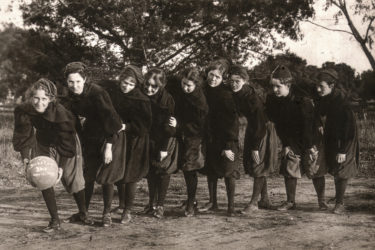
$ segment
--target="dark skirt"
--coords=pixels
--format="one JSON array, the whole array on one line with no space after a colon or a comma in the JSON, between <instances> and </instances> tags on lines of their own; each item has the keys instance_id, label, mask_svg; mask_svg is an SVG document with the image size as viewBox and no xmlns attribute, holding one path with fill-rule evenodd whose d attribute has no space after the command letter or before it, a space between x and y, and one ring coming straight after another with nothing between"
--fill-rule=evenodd
<instances>
[{"instance_id":1,"label":"dark skirt","mask_svg":"<svg viewBox=\"0 0 375 250\"><path fill-rule=\"evenodd\" d=\"M324 146L321 142L317 147L318 153L310 158L309 150L304 150L302 155L298 155L293 152L299 152L291 147L292 152L289 152L287 156L284 157L281 161L280 174L286 177L301 178L305 174L310 179L324 176L327 172L327 166L325 158Z\"/></svg>"},{"instance_id":2,"label":"dark skirt","mask_svg":"<svg viewBox=\"0 0 375 250\"><path fill-rule=\"evenodd\" d=\"M202 151L202 139L199 137L185 137L179 139L179 151L178 164L178 168L183 171L192 171L201 169L204 165L204 159Z\"/></svg>"},{"instance_id":3,"label":"dark skirt","mask_svg":"<svg viewBox=\"0 0 375 250\"><path fill-rule=\"evenodd\" d=\"M341 164L337 163L336 156L338 152L338 147L337 143L327 143L327 141L325 145L326 149L326 158L328 166L328 172L332 175L336 177L346 179L354 177L358 174L359 168L359 146L357 129L355 129L355 134L354 138L351 142L348 151L344 153L346 153L346 161Z\"/></svg>"},{"instance_id":4,"label":"dark skirt","mask_svg":"<svg viewBox=\"0 0 375 250\"><path fill-rule=\"evenodd\" d=\"M240 175L238 164L239 156L239 147L237 143L233 151L235 155L235 160L231 161L222 154L223 149L222 142L214 140L210 140L212 141L206 142L205 164L203 168L199 170L199 172L210 177L218 178L227 177L231 177L239 179Z\"/></svg>"},{"instance_id":5,"label":"dark skirt","mask_svg":"<svg viewBox=\"0 0 375 250\"><path fill-rule=\"evenodd\" d=\"M97 181L96 180L97 175L100 168L103 163L103 145L105 142L104 137L103 139L99 138L85 138L82 142L82 147L84 163L83 171L85 182L90 183Z\"/></svg>"},{"instance_id":6,"label":"dark skirt","mask_svg":"<svg viewBox=\"0 0 375 250\"><path fill-rule=\"evenodd\" d=\"M126 136L125 132L120 132L114 140L112 147L112 160L110 164L106 164L102 161L101 165L97 174L96 181L99 184L113 184L118 181L121 180L124 175L126 166ZM103 144L102 154L103 154L104 145Z\"/></svg>"},{"instance_id":7,"label":"dark skirt","mask_svg":"<svg viewBox=\"0 0 375 250\"><path fill-rule=\"evenodd\" d=\"M83 175L82 162L83 164L82 158L81 145L79 139L77 135L75 135L76 149L76 155L71 158L67 158L63 165L61 165L61 157L54 147L45 146L37 143L32 151L32 158L39 156L46 156L50 157L56 161L59 167L63 169L63 175L61 181L64 187L68 193L76 193L84 189L85 185L85 181Z\"/></svg>"},{"instance_id":8,"label":"dark skirt","mask_svg":"<svg viewBox=\"0 0 375 250\"><path fill-rule=\"evenodd\" d=\"M160 147L159 143L153 140L150 140L150 155L151 159L150 164L150 173L154 174L163 175L169 175L177 171L177 161L179 150L179 149L176 138L172 137L171 137L168 142L167 151L167 156L161 162L160 159Z\"/></svg>"},{"instance_id":9,"label":"dark skirt","mask_svg":"<svg viewBox=\"0 0 375 250\"><path fill-rule=\"evenodd\" d=\"M255 164L252 158L250 145L251 141L249 139L251 131L246 130L245 136L243 158L243 162L245 173L250 175L252 177L267 177L275 168L278 162L278 145L277 136L274 125L271 121L266 124L266 134L263 138L260 145L259 154L260 160L260 164Z\"/></svg>"},{"instance_id":10,"label":"dark skirt","mask_svg":"<svg viewBox=\"0 0 375 250\"><path fill-rule=\"evenodd\" d=\"M149 171L149 136L147 133L146 135L140 136L135 137L127 136L126 151L126 164L125 173L119 182L122 184L136 182L140 181L142 178L146 177Z\"/></svg>"}]
</instances>

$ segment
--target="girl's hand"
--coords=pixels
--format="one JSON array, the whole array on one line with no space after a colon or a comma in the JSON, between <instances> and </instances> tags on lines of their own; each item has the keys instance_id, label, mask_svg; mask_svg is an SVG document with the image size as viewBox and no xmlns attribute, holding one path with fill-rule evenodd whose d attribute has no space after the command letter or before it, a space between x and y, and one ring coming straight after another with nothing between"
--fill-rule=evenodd
<instances>
[{"instance_id":1,"label":"girl's hand","mask_svg":"<svg viewBox=\"0 0 375 250\"><path fill-rule=\"evenodd\" d=\"M292 151L289 146L285 147L284 147L282 151L282 156L285 157L289 154L288 153Z\"/></svg>"},{"instance_id":2,"label":"girl's hand","mask_svg":"<svg viewBox=\"0 0 375 250\"><path fill-rule=\"evenodd\" d=\"M313 146L313 147L309 149L309 157L311 161L314 161L315 158L316 160L318 152L315 146Z\"/></svg>"},{"instance_id":3,"label":"girl's hand","mask_svg":"<svg viewBox=\"0 0 375 250\"><path fill-rule=\"evenodd\" d=\"M260 164L260 160L259 151L257 150L253 150L252 149L251 154L253 160L257 165Z\"/></svg>"},{"instance_id":4,"label":"girl's hand","mask_svg":"<svg viewBox=\"0 0 375 250\"><path fill-rule=\"evenodd\" d=\"M112 144L110 143L106 143L105 149L104 152L104 162L105 164L109 164L112 160Z\"/></svg>"},{"instance_id":5,"label":"girl's hand","mask_svg":"<svg viewBox=\"0 0 375 250\"><path fill-rule=\"evenodd\" d=\"M177 121L174 117L170 117L169 122L169 126L174 127L178 126L177 125Z\"/></svg>"},{"instance_id":6,"label":"girl's hand","mask_svg":"<svg viewBox=\"0 0 375 250\"><path fill-rule=\"evenodd\" d=\"M235 155L232 150L224 150L222 151L222 155L223 155L231 161L235 161L234 160Z\"/></svg>"},{"instance_id":7,"label":"girl's hand","mask_svg":"<svg viewBox=\"0 0 375 250\"><path fill-rule=\"evenodd\" d=\"M160 151L160 161L162 161L167 157L168 153L167 151Z\"/></svg>"},{"instance_id":8,"label":"girl's hand","mask_svg":"<svg viewBox=\"0 0 375 250\"><path fill-rule=\"evenodd\" d=\"M336 157L337 162L340 164L346 161L346 154L342 154L338 153Z\"/></svg>"},{"instance_id":9,"label":"girl's hand","mask_svg":"<svg viewBox=\"0 0 375 250\"><path fill-rule=\"evenodd\" d=\"M322 136L324 134L324 130L323 126L320 126L318 129L319 132Z\"/></svg>"},{"instance_id":10,"label":"girl's hand","mask_svg":"<svg viewBox=\"0 0 375 250\"><path fill-rule=\"evenodd\" d=\"M28 158L24 158L23 161L24 169L26 174L27 168L28 166L30 161L29 160Z\"/></svg>"},{"instance_id":11,"label":"girl's hand","mask_svg":"<svg viewBox=\"0 0 375 250\"><path fill-rule=\"evenodd\" d=\"M120 133L121 131L125 131L126 127L125 123L124 125L123 123L121 129L116 133Z\"/></svg>"},{"instance_id":12,"label":"girl's hand","mask_svg":"<svg viewBox=\"0 0 375 250\"><path fill-rule=\"evenodd\" d=\"M63 169L59 167L58 170L58 177L54 185L56 185L61 179L63 175Z\"/></svg>"}]
</instances>

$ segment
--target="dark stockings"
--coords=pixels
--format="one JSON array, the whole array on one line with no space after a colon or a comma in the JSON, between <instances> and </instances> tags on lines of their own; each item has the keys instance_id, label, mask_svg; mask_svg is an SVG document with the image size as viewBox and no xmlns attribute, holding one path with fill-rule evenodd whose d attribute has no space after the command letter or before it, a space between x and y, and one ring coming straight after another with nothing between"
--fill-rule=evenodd
<instances>
[{"instance_id":1,"label":"dark stockings","mask_svg":"<svg viewBox=\"0 0 375 250\"><path fill-rule=\"evenodd\" d=\"M42 191L42 194L48 209L50 215L53 221L59 221L59 219L57 207L55 196L55 193L53 187L52 187Z\"/></svg>"},{"instance_id":2,"label":"dark stockings","mask_svg":"<svg viewBox=\"0 0 375 250\"><path fill-rule=\"evenodd\" d=\"M85 195L85 191L84 189L77 192L78 193L73 193L73 196L74 198L80 213L82 214L86 214L87 213L86 204Z\"/></svg>"},{"instance_id":3,"label":"dark stockings","mask_svg":"<svg viewBox=\"0 0 375 250\"><path fill-rule=\"evenodd\" d=\"M336 199L336 204L343 204L344 196L346 189L348 181L348 179L344 179L336 177L335 178Z\"/></svg>"},{"instance_id":4,"label":"dark stockings","mask_svg":"<svg viewBox=\"0 0 375 250\"><path fill-rule=\"evenodd\" d=\"M135 197L136 187L136 182L132 182L130 183L122 184L125 185L125 210L127 211L131 211L133 207Z\"/></svg>"},{"instance_id":5,"label":"dark stockings","mask_svg":"<svg viewBox=\"0 0 375 250\"><path fill-rule=\"evenodd\" d=\"M261 192L261 200L264 201L268 202L269 198L268 197L267 182L267 178L266 177L262 177L264 178L263 185Z\"/></svg>"},{"instance_id":6,"label":"dark stockings","mask_svg":"<svg viewBox=\"0 0 375 250\"><path fill-rule=\"evenodd\" d=\"M170 175L158 175L157 178L157 206L163 206L167 193L170 181Z\"/></svg>"},{"instance_id":7,"label":"dark stockings","mask_svg":"<svg viewBox=\"0 0 375 250\"><path fill-rule=\"evenodd\" d=\"M257 205L258 200L260 195L261 194L264 187L264 183L265 177L256 177L254 178L253 189L252 197L250 203L250 204Z\"/></svg>"},{"instance_id":8,"label":"dark stockings","mask_svg":"<svg viewBox=\"0 0 375 250\"><path fill-rule=\"evenodd\" d=\"M217 206L217 179L216 177L212 177L208 176L207 178L209 194L209 202L213 204L213 206Z\"/></svg>"},{"instance_id":9,"label":"dark stockings","mask_svg":"<svg viewBox=\"0 0 375 250\"><path fill-rule=\"evenodd\" d=\"M188 200L187 198L187 205L186 209L187 211L191 211L194 207L194 204L196 195L198 180L197 173L194 169L193 171L183 171L187 189Z\"/></svg>"},{"instance_id":10,"label":"dark stockings","mask_svg":"<svg viewBox=\"0 0 375 250\"><path fill-rule=\"evenodd\" d=\"M104 209L103 214L106 214L111 212L111 208L112 200L113 200L114 188L112 184L105 184L107 185L102 185L103 193Z\"/></svg>"},{"instance_id":11,"label":"dark stockings","mask_svg":"<svg viewBox=\"0 0 375 250\"><path fill-rule=\"evenodd\" d=\"M284 177L285 184L287 197L287 201L290 202L295 203L295 198L297 183L297 178L289 177Z\"/></svg>"},{"instance_id":12,"label":"dark stockings","mask_svg":"<svg viewBox=\"0 0 375 250\"><path fill-rule=\"evenodd\" d=\"M119 202L119 207L121 208L125 208L125 192L126 184L118 183L120 184L116 184L118 190Z\"/></svg>"},{"instance_id":13,"label":"dark stockings","mask_svg":"<svg viewBox=\"0 0 375 250\"><path fill-rule=\"evenodd\" d=\"M225 182L227 194L228 200L228 211L234 211L234 204L235 186L235 178L231 177L225 177Z\"/></svg>"},{"instance_id":14,"label":"dark stockings","mask_svg":"<svg viewBox=\"0 0 375 250\"><path fill-rule=\"evenodd\" d=\"M92 182L86 182L85 185L85 192L86 206L86 210L90 209L89 208L90 203L91 199L94 189L94 184L96 183Z\"/></svg>"},{"instance_id":15,"label":"dark stockings","mask_svg":"<svg viewBox=\"0 0 375 250\"><path fill-rule=\"evenodd\" d=\"M325 202L325 177L323 176L321 177L313 178L312 181L318 197L318 202L320 203Z\"/></svg>"},{"instance_id":16,"label":"dark stockings","mask_svg":"<svg viewBox=\"0 0 375 250\"><path fill-rule=\"evenodd\" d=\"M156 176L157 175L150 173L147 179L149 194L149 206L152 207L154 206L154 203L157 197L157 191Z\"/></svg>"}]
</instances>

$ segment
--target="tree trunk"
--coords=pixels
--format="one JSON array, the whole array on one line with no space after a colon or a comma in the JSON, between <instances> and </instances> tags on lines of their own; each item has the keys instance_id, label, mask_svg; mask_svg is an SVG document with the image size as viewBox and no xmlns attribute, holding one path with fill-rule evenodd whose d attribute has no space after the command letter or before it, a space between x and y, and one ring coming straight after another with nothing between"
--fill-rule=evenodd
<instances>
[{"instance_id":1,"label":"tree trunk","mask_svg":"<svg viewBox=\"0 0 375 250\"><path fill-rule=\"evenodd\" d=\"M367 57L372 68L375 72L375 60L373 56L370 51L366 45L366 41L362 38L360 34L354 25L350 17L345 5L340 3L340 5L339 7L345 16L347 20L349 26L355 38L359 43L360 44L362 49Z\"/></svg>"}]
</instances>

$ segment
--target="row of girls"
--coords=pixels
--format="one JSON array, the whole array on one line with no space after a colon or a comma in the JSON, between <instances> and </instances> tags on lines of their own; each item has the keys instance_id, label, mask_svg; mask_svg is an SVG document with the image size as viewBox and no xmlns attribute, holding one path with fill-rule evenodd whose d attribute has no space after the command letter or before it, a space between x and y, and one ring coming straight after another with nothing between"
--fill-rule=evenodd
<instances>
[{"instance_id":1,"label":"row of girls","mask_svg":"<svg viewBox=\"0 0 375 250\"><path fill-rule=\"evenodd\" d=\"M50 80L42 78L33 84L26 93L26 102L15 109L15 123L13 141L15 150L20 152L25 165L35 156L44 155L54 158L63 172L61 180L66 190L74 196L79 212L66 219L67 222L93 223L88 213L95 182L102 185L104 206L102 220L103 226L111 226L113 213L121 213L121 224L128 224L132 219L131 213L136 192L136 183L143 178L147 178L149 193L149 202L144 211L160 219L164 214L164 204L171 175L182 169L186 183L187 199L183 205L186 217L194 216L197 210L196 192L199 172L207 176L209 199L198 211L217 210L217 180L223 177L225 181L228 204L227 216L235 215L234 197L236 180L239 176L239 160L242 153L245 172L254 178L252 199L241 212L247 214L273 207L267 193L267 178L278 162L277 135L282 143L280 172L284 177L287 200L276 208L282 210L294 209L297 181L304 173L312 180L317 194L319 208L323 210L329 209L325 199L325 176L328 172L335 177L336 197L335 213L344 213L343 199L348 180L357 174L359 151L355 117L344 94L337 88L339 75L333 70L320 71L316 85L316 93L320 96L315 100L299 94L291 74L287 67L280 65L271 73L270 82L272 90L264 103L249 83L249 77L245 68L220 59L212 62L206 68L203 80L198 69L190 68L168 83L164 71L157 68L150 69L144 76L139 68L131 65L124 68L117 81L103 81L100 86L87 81L87 67L81 62L72 62L65 67L64 74L69 95L57 98L57 88ZM52 220L43 231L51 232L61 229L54 191L52 187L41 191ZM247 120L243 153L239 149L239 116L244 116ZM111 206L115 185L119 195L119 206L112 210ZM203 154L205 164L201 164Z\"/></svg>"}]
</instances>

